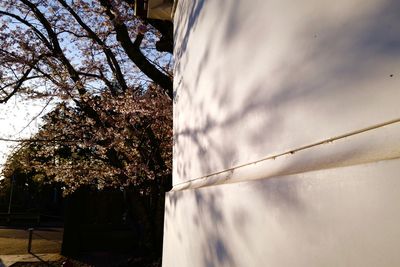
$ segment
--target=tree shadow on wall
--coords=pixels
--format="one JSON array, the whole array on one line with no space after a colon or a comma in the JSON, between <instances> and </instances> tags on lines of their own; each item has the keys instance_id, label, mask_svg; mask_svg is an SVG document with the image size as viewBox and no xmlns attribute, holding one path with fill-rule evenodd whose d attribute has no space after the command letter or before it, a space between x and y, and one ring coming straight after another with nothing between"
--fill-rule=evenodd
<instances>
[{"instance_id":1,"label":"tree shadow on wall","mask_svg":"<svg viewBox=\"0 0 400 267\"><path fill-rule=\"evenodd\" d=\"M186 81L184 77L176 86L178 97L185 95L187 110L175 112L193 112L191 126L179 125L174 132L176 172L179 178L195 178L232 167L241 163L243 144L253 147L252 154L248 159L257 160L271 153L268 145L272 140L276 143L296 143L296 139L305 141L300 145L309 145L311 139L307 136L310 131L317 131L320 127L317 119L314 123L313 117L308 118L308 129L297 129L290 126L291 118L297 114L287 112L297 107L297 103L302 103L303 109L311 115L321 100L327 102L326 109L319 112L318 116L329 117L336 113L346 119L347 115L353 112L351 106L338 106L328 99L345 99L350 87L352 92L348 97L358 101L357 96L362 95L364 88L359 82L375 70L370 59L376 59L376 63L400 57L400 31L395 25L400 25L400 2L393 0L382 1L375 10L365 17L354 17L342 23L334 21L316 21L311 18L305 23L300 23L292 39L304 46L295 51L288 51L287 58L282 59L278 66L268 67L268 58L264 61L269 72L249 80L248 86L240 91L231 90L242 79L247 78L240 75L232 75L223 68L219 69L209 77L216 56L224 56L212 54L216 45L228 50L248 29L261 27L256 25L247 25L251 20L240 21L240 17L236 14L239 5L221 1L209 1L194 1L192 5L186 1L189 17L178 21L191 21L177 26L176 31L185 36L183 43L181 54L177 54L177 66L182 69L193 68L198 77L192 81ZM200 18L207 15L201 13L217 7L224 11L219 19L226 22L226 36L218 42L212 35L203 39L205 49L201 51L187 50L190 40L190 35L194 32ZM202 60L196 65L179 65L180 55L201 52ZM214 111L210 111L210 103L201 100L204 94L201 90L208 90L220 113L226 114L223 119ZM250 68L256 64L257 57L251 56L248 60L242 61L244 68ZM201 87L201 81L211 78L213 87ZM241 102L237 101L233 92L241 92ZM387 79L396 78L390 73L382 73ZM249 127L248 122L253 121L257 117L257 125ZM264 76L273 77L274 81L272 85ZM250 51L251 45L242 49L248 49L250 54L257 51ZM215 138L222 135L217 133L224 133L225 139ZM200 165L197 171L191 171L195 166ZM241 27L233 26L242 23ZM242 135L248 138L243 140Z\"/></svg>"},{"instance_id":2,"label":"tree shadow on wall","mask_svg":"<svg viewBox=\"0 0 400 267\"><path fill-rule=\"evenodd\" d=\"M243 48L250 56L239 62L242 66L215 69L215 62L228 55L213 53L222 47L228 52L247 31L258 31L262 36L264 25L257 25L250 19L239 16L240 1L196 1L180 1L181 8L180 17L176 18L175 36L180 42L180 47L175 47L176 69L180 72L189 68L197 75L190 81L183 77L174 84L175 103L180 101L180 97L184 95L186 111L176 111L193 113L191 125L180 125L174 131L174 158L176 165L175 175L182 180L196 178L229 168L241 163L243 141L252 149L254 161L270 154L268 144L272 140L276 143L285 142L289 139L305 141L300 145L309 145L304 129L290 128L290 119L297 114L287 112L301 102L309 114L322 101L326 101L326 109L315 115L329 117L339 112L344 119L353 111L351 106L338 106L328 99L345 99L349 89L354 92L350 96L353 101L361 101L356 97L363 94L364 86L358 82L377 72L375 66L400 57L400 25L400 2L395 0L382 1L366 16L355 16L344 21L332 20L321 21L312 17L299 24L291 37L295 44L276 65L270 66L269 58L265 58L265 75L253 75L244 88L234 87L247 77L240 72L233 76L231 70L247 69L259 65L257 39L248 40L249 45ZM226 242L229 238L224 231L228 223L223 211L223 195L215 187L194 190L196 208L192 221L198 231L202 231L209 239L200 241L203 255L203 266L235 266L235 253ZM294 214L307 212L307 208L298 191L304 181L292 179L290 187L273 180L256 181L254 192L264 199L265 205L279 207ZM339 164L353 162L363 151L350 146L340 154L340 161L313 162L312 158L300 157L294 153L294 159L275 175L287 175L310 170L333 167ZM203 37L201 51L194 51L191 36L207 16L205 12L215 8L222 10L215 27L225 27L225 35L216 37L212 34ZM166 213L167 218L174 218L177 207L186 200L185 191L170 193ZM239 234L248 220L246 210L237 209L233 224ZM207 89L220 113L226 114L223 119L210 109L210 103L203 101L204 93ZM307 131L317 132L320 126L312 115L307 119L309 123ZM385 79L398 79L397 69L389 73L381 72ZM189 60L191 54L201 55L201 60L193 64ZM257 117L257 126L249 129L245 123ZM217 140L215 132L224 133L225 138ZM182 239L183 230L177 230L177 238ZM211 80L209 88L204 86L204 79ZM236 100L235 92L241 94L241 101ZM248 136L242 141L241 136ZM324 157L329 158L329 152Z\"/></svg>"},{"instance_id":3,"label":"tree shadow on wall","mask_svg":"<svg viewBox=\"0 0 400 267\"><path fill-rule=\"evenodd\" d=\"M217 188L213 190L198 189L194 191L190 190L179 191L175 191L168 193L166 209L166 215L165 228L167 233L171 230L167 229L172 226L174 238L177 240L186 248L191 245L184 242L193 242L192 236L183 236L193 232L194 240L199 243L201 260L201 266L213 267L216 266L236 266L235 261L235 257L229 245L229 237L224 235L225 227L227 222L222 209L223 205L221 203L223 197ZM176 221L177 216L183 212L188 212L184 214L187 218L184 225L180 225L180 221ZM192 209L189 211L182 210L183 203L190 203Z\"/></svg>"}]
</instances>

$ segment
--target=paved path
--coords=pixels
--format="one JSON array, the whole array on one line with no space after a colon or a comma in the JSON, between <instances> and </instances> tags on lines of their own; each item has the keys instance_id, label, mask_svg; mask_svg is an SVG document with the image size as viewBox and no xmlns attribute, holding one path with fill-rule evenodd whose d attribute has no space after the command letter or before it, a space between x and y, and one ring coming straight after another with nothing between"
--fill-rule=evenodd
<instances>
[{"instance_id":1,"label":"paved path","mask_svg":"<svg viewBox=\"0 0 400 267\"><path fill-rule=\"evenodd\" d=\"M39 228L33 230L32 251L30 252L37 253L59 253L60 251L62 241L63 229L61 228ZM29 232L25 229L5 228L0 228L0 255L24 254L27 253L27 249Z\"/></svg>"},{"instance_id":2,"label":"paved path","mask_svg":"<svg viewBox=\"0 0 400 267\"><path fill-rule=\"evenodd\" d=\"M31 254L11 255L0 255L0 267L8 267L17 262L34 262L45 261L43 262L55 261L59 260L63 257L56 253L39 253L37 254Z\"/></svg>"}]
</instances>

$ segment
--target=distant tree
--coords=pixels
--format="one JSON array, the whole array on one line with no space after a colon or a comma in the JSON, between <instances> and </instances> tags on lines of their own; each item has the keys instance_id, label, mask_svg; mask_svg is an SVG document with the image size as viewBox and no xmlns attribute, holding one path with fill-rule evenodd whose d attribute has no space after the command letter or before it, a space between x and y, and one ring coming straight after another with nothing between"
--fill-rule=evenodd
<instances>
[{"instance_id":1,"label":"distant tree","mask_svg":"<svg viewBox=\"0 0 400 267\"><path fill-rule=\"evenodd\" d=\"M2 198L2 202L6 202L7 206L2 207L2 212L8 212L8 205L11 201L11 212L38 212L48 214L52 213L53 214L61 215L62 210L58 210L54 207L61 208L59 199L61 191L61 183L50 183L50 181L44 172L40 172L31 166L30 165L30 158L33 153L30 149L30 146L25 145L16 150L8 159L6 164L2 171L2 176L6 179L0 180L0 197ZM12 187L13 195L10 201L11 186Z\"/></svg>"}]
</instances>

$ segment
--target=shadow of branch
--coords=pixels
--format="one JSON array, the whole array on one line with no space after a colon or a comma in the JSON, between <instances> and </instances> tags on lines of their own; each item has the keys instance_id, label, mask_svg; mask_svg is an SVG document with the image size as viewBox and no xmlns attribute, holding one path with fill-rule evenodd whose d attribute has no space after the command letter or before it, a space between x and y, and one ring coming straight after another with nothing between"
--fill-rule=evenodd
<instances>
[{"instance_id":1,"label":"shadow of branch","mask_svg":"<svg viewBox=\"0 0 400 267\"><path fill-rule=\"evenodd\" d=\"M36 254L32 252L30 252L28 253L37 259L41 262L45 264L47 266L51 266L53 267L57 266L50 263L51 262L46 261Z\"/></svg>"}]
</instances>

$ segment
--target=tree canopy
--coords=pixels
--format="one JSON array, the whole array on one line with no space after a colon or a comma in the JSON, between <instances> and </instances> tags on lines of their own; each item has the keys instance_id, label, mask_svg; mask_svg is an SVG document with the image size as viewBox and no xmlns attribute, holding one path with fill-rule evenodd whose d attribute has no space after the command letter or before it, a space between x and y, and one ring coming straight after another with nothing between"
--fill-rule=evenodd
<instances>
[{"instance_id":1,"label":"tree canopy","mask_svg":"<svg viewBox=\"0 0 400 267\"><path fill-rule=\"evenodd\" d=\"M47 1L13 0L0 0L0 40L2 45L0 51L0 102L4 102L17 93L27 93L31 96L55 95L73 99L82 98L87 92L100 91L105 87L114 95L131 89L146 86L152 81L161 87L172 98L172 77L168 62L172 58L156 51L156 39L165 39L165 35L173 34L170 22L156 22L135 17L133 9L128 1L100 0L86 1L80 0L76 1L58 0Z\"/></svg>"},{"instance_id":2,"label":"tree canopy","mask_svg":"<svg viewBox=\"0 0 400 267\"><path fill-rule=\"evenodd\" d=\"M73 107L62 103L44 117L45 123L38 133L25 145L29 147L29 156L20 157L20 162L26 170L42 174L52 181L65 183L67 193L76 189L82 185L92 185L99 189L106 187L122 188L133 185L149 191L149 186L163 186L170 178L172 162L172 111L169 98L150 88L145 95L137 96L127 93L120 97L111 97L108 93L104 93L93 100L92 106L103 123L99 124L84 113L80 107Z\"/></svg>"},{"instance_id":3,"label":"tree canopy","mask_svg":"<svg viewBox=\"0 0 400 267\"><path fill-rule=\"evenodd\" d=\"M142 186L143 190L156 183L163 187L170 178L172 161L172 75L171 67L172 37L172 26L170 22L149 20L135 17L131 1L113 0L6 0L0 0L0 103L5 102L17 95L33 98L57 98L57 104L54 110L45 116L43 125L38 134L21 146L29 146L30 156L25 158L25 167L35 173L40 173L53 180L65 182L67 192L72 191L84 184L101 188L109 186L115 187Z\"/></svg>"}]
</instances>

